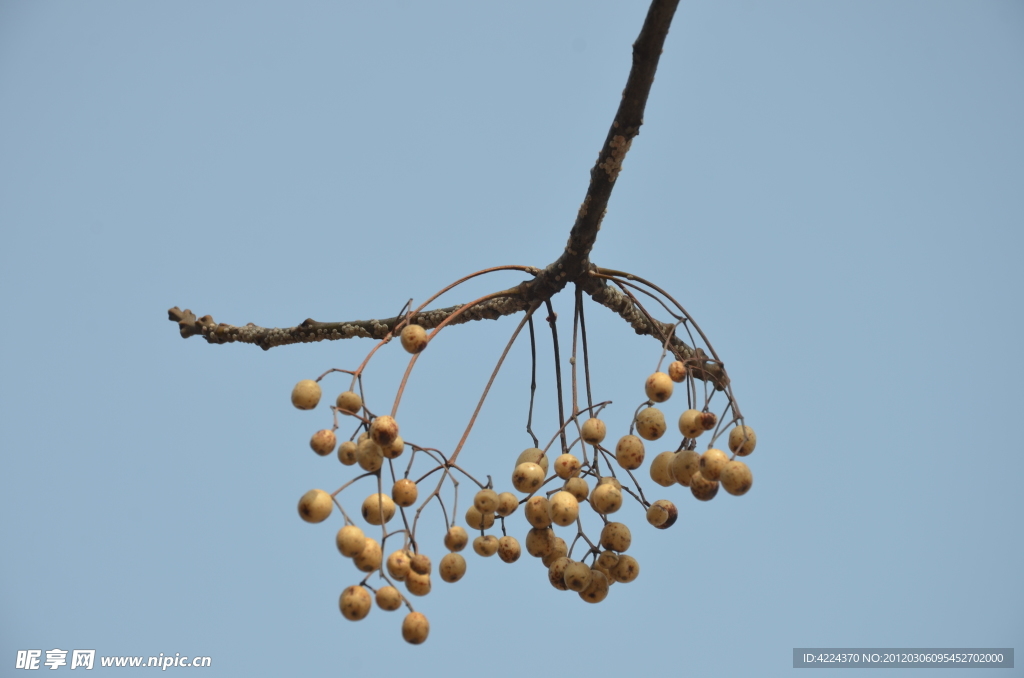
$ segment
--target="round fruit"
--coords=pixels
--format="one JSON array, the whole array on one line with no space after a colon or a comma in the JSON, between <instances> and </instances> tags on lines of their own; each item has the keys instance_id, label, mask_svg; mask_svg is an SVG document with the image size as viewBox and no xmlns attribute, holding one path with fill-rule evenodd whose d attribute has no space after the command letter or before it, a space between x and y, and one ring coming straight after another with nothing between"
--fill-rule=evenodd
<instances>
[{"instance_id":1,"label":"round fruit","mask_svg":"<svg viewBox=\"0 0 1024 678\"><path fill-rule=\"evenodd\" d=\"M467 510L465 515L466 523L469 527L475 530L485 530L490 528L494 524L494 513L482 513L474 506L470 506Z\"/></svg>"},{"instance_id":2,"label":"round fruit","mask_svg":"<svg viewBox=\"0 0 1024 678\"><path fill-rule=\"evenodd\" d=\"M691 477L699 470L700 454L693 450L683 450L675 455L671 465L671 472L678 483L684 486L689 486Z\"/></svg>"},{"instance_id":3,"label":"round fruit","mask_svg":"<svg viewBox=\"0 0 1024 678\"><path fill-rule=\"evenodd\" d=\"M745 494L752 487L752 474L749 468L744 462L737 460L732 460L727 463L722 470L720 476L720 482L727 492L733 495L738 496Z\"/></svg>"},{"instance_id":4,"label":"round fruit","mask_svg":"<svg viewBox=\"0 0 1024 678\"><path fill-rule=\"evenodd\" d=\"M368 496L364 501L361 508L361 512L364 519L371 525L381 525L386 523L394 517L396 509L395 504L391 498L385 494L374 493Z\"/></svg>"},{"instance_id":5,"label":"round fruit","mask_svg":"<svg viewBox=\"0 0 1024 678\"><path fill-rule=\"evenodd\" d=\"M659 439L666 432L667 428L663 414L658 408L650 407L643 410L637 415L636 422L636 430L642 438L653 441Z\"/></svg>"},{"instance_id":6,"label":"round fruit","mask_svg":"<svg viewBox=\"0 0 1024 678\"><path fill-rule=\"evenodd\" d=\"M462 551L468 543L468 535L465 529L460 526L452 526L448 531L444 539L444 546L453 552Z\"/></svg>"},{"instance_id":7,"label":"round fruit","mask_svg":"<svg viewBox=\"0 0 1024 678\"><path fill-rule=\"evenodd\" d=\"M566 453L556 458L554 465L554 472L560 478L566 480L579 474L581 466L579 459L574 455Z\"/></svg>"},{"instance_id":8,"label":"round fruit","mask_svg":"<svg viewBox=\"0 0 1024 678\"><path fill-rule=\"evenodd\" d=\"M606 514L613 513L621 507L623 500L621 490L609 483L599 485L591 492L589 500L592 507L599 513Z\"/></svg>"},{"instance_id":9,"label":"round fruit","mask_svg":"<svg viewBox=\"0 0 1024 678\"><path fill-rule=\"evenodd\" d=\"M755 448L757 440L756 434L750 426L736 426L730 431L728 443L730 450L734 452L737 456L746 456L753 452Z\"/></svg>"},{"instance_id":10,"label":"round fruit","mask_svg":"<svg viewBox=\"0 0 1024 678\"><path fill-rule=\"evenodd\" d=\"M372 440L382 447L390 445L398 435L399 428L394 418L388 415L384 415L375 418L371 424L369 433Z\"/></svg>"},{"instance_id":11,"label":"round fruit","mask_svg":"<svg viewBox=\"0 0 1024 678\"><path fill-rule=\"evenodd\" d=\"M324 520L331 514L333 507L333 501L331 496L323 490L315 489L309 491L302 496L298 504L298 511L301 518L307 522L314 523L318 523Z\"/></svg>"},{"instance_id":12,"label":"round fruit","mask_svg":"<svg viewBox=\"0 0 1024 678\"><path fill-rule=\"evenodd\" d=\"M402 597L400 592L394 586L385 586L378 589L375 597L378 607L386 611L393 611L399 609L402 603Z\"/></svg>"},{"instance_id":13,"label":"round fruit","mask_svg":"<svg viewBox=\"0 0 1024 678\"><path fill-rule=\"evenodd\" d=\"M514 537L508 536L503 536L498 541L498 548L497 552L500 559L507 563L512 563L518 560L521 555L521 548L519 542Z\"/></svg>"},{"instance_id":14,"label":"round fruit","mask_svg":"<svg viewBox=\"0 0 1024 678\"><path fill-rule=\"evenodd\" d=\"M676 521L678 517L678 511L675 505L671 501L662 499L654 502L648 510L647 515L647 521L653 526L659 529L666 529L672 526Z\"/></svg>"},{"instance_id":15,"label":"round fruit","mask_svg":"<svg viewBox=\"0 0 1024 678\"><path fill-rule=\"evenodd\" d=\"M381 447L382 454L385 458L394 459L400 456L404 450L404 441L401 436L396 436L394 440L388 445Z\"/></svg>"},{"instance_id":16,"label":"round fruit","mask_svg":"<svg viewBox=\"0 0 1024 678\"><path fill-rule=\"evenodd\" d=\"M553 540L553 546L550 551L550 552L542 556L542 562L546 567L550 567L553 562L559 558L568 555L568 548L566 542L560 537L555 536Z\"/></svg>"},{"instance_id":17,"label":"round fruit","mask_svg":"<svg viewBox=\"0 0 1024 678\"><path fill-rule=\"evenodd\" d=\"M485 557L489 557L494 555L498 548L498 539L492 535L483 535L475 538L473 544L474 551L479 555Z\"/></svg>"},{"instance_id":18,"label":"round fruit","mask_svg":"<svg viewBox=\"0 0 1024 678\"><path fill-rule=\"evenodd\" d=\"M386 567L390 576L394 579L400 581L404 581L411 569L411 559L408 553L404 550L399 550L392 553L388 558L386 562Z\"/></svg>"},{"instance_id":19,"label":"round fruit","mask_svg":"<svg viewBox=\"0 0 1024 678\"><path fill-rule=\"evenodd\" d=\"M650 468L650 476L653 481L664 487L671 486L677 482L672 472L671 466L677 453L670 451L659 453L652 461Z\"/></svg>"},{"instance_id":20,"label":"round fruit","mask_svg":"<svg viewBox=\"0 0 1024 678\"><path fill-rule=\"evenodd\" d=\"M687 371L684 363L680 361L674 361L669 365L668 374L671 380L676 383L680 383L684 381L686 377Z\"/></svg>"},{"instance_id":21,"label":"round fruit","mask_svg":"<svg viewBox=\"0 0 1024 678\"><path fill-rule=\"evenodd\" d=\"M554 493L548 501L551 521L560 526L567 526L575 522L579 514L579 504L575 497L570 493L564 490Z\"/></svg>"},{"instance_id":22,"label":"round fruit","mask_svg":"<svg viewBox=\"0 0 1024 678\"><path fill-rule=\"evenodd\" d=\"M402 331L400 337L403 348L410 354L416 354L421 352L427 347L427 335L425 330L422 326L416 325L407 325Z\"/></svg>"},{"instance_id":23,"label":"round fruit","mask_svg":"<svg viewBox=\"0 0 1024 678\"><path fill-rule=\"evenodd\" d=\"M565 570L571 561L566 556L561 556L553 561L549 566L548 576L550 584L557 589L564 591L569 589L565 582Z\"/></svg>"},{"instance_id":24,"label":"round fruit","mask_svg":"<svg viewBox=\"0 0 1024 678\"><path fill-rule=\"evenodd\" d=\"M678 423L679 429L684 437L694 439L698 437L704 432L702 412L695 409L688 409L681 414Z\"/></svg>"},{"instance_id":25,"label":"round fruit","mask_svg":"<svg viewBox=\"0 0 1024 678\"><path fill-rule=\"evenodd\" d=\"M342 592L339 601L339 606L343 615L347 620L357 621L366 617L370 610L372 602L369 592L361 586L350 586Z\"/></svg>"},{"instance_id":26,"label":"round fruit","mask_svg":"<svg viewBox=\"0 0 1024 678\"><path fill-rule=\"evenodd\" d=\"M351 466L357 463L357 447L355 443L351 441L344 441L338 448L337 455L340 462L344 465Z\"/></svg>"},{"instance_id":27,"label":"round fruit","mask_svg":"<svg viewBox=\"0 0 1024 678\"><path fill-rule=\"evenodd\" d=\"M382 560L382 551L380 546L373 538L367 537L363 550L358 555L353 558L353 562L360 571L367 572L372 572L380 568Z\"/></svg>"},{"instance_id":28,"label":"round fruit","mask_svg":"<svg viewBox=\"0 0 1024 678\"><path fill-rule=\"evenodd\" d=\"M325 456L332 453L337 442L335 433L329 429L323 429L315 433L310 440L310 446L319 456Z\"/></svg>"},{"instance_id":29,"label":"round fruit","mask_svg":"<svg viewBox=\"0 0 1024 678\"><path fill-rule=\"evenodd\" d=\"M700 464L700 469L702 476L709 480L718 480L721 471L729 461L729 456L721 450L712 448L707 450L701 455Z\"/></svg>"},{"instance_id":30,"label":"round fruit","mask_svg":"<svg viewBox=\"0 0 1024 678\"><path fill-rule=\"evenodd\" d=\"M339 530L336 536L336 545L340 553L346 557L352 558L359 554L365 546L366 538L363 532L359 527L352 525L346 525Z\"/></svg>"},{"instance_id":31,"label":"round fruit","mask_svg":"<svg viewBox=\"0 0 1024 678\"><path fill-rule=\"evenodd\" d=\"M622 555L618 560L617 565L611 570L611 575L614 580L621 583L628 583L633 581L639 576L639 565L634 557L627 555Z\"/></svg>"},{"instance_id":32,"label":"round fruit","mask_svg":"<svg viewBox=\"0 0 1024 678\"><path fill-rule=\"evenodd\" d=\"M342 414L349 415L357 414L362 408L362 400L360 396L354 392L350 391L346 391L338 395L336 399L336 407Z\"/></svg>"},{"instance_id":33,"label":"round fruit","mask_svg":"<svg viewBox=\"0 0 1024 678\"><path fill-rule=\"evenodd\" d=\"M427 555L421 553L417 553L410 558L410 570L418 574L425 575L429 575L432 567L430 559Z\"/></svg>"},{"instance_id":34,"label":"round fruit","mask_svg":"<svg viewBox=\"0 0 1024 678\"><path fill-rule=\"evenodd\" d=\"M405 507L410 507L415 503L418 497L418 488L415 482L407 478L402 478L395 482L392 489L392 496L394 501L398 506Z\"/></svg>"},{"instance_id":35,"label":"round fruit","mask_svg":"<svg viewBox=\"0 0 1024 678\"><path fill-rule=\"evenodd\" d=\"M415 612L411 612L404 618L402 626L402 633L404 640L412 644L421 644L427 639L429 632L429 623L426 617L421 613Z\"/></svg>"},{"instance_id":36,"label":"round fruit","mask_svg":"<svg viewBox=\"0 0 1024 678\"><path fill-rule=\"evenodd\" d=\"M525 503L524 510L527 521L535 528L545 528L550 526L552 522L550 511L550 507L548 499L542 496L533 496Z\"/></svg>"},{"instance_id":37,"label":"round fruit","mask_svg":"<svg viewBox=\"0 0 1024 678\"><path fill-rule=\"evenodd\" d=\"M513 494L509 492L503 492L498 495L498 505L496 512L499 516L506 517L515 512L519 504L518 498Z\"/></svg>"},{"instance_id":38,"label":"round fruit","mask_svg":"<svg viewBox=\"0 0 1024 678\"><path fill-rule=\"evenodd\" d=\"M587 443L594 445L601 443L604 439L606 435L606 426L603 421L597 418L590 418L582 425L582 439Z\"/></svg>"},{"instance_id":39,"label":"round fruit","mask_svg":"<svg viewBox=\"0 0 1024 678\"><path fill-rule=\"evenodd\" d=\"M656 372L647 378L645 385L645 392L647 396L651 401L659 403L667 401L672 395L674 388L673 382L669 375L661 372Z\"/></svg>"},{"instance_id":40,"label":"round fruit","mask_svg":"<svg viewBox=\"0 0 1024 678\"><path fill-rule=\"evenodd\" d=\"M527 552L533 557L543 558L555 551L557 544L557 540L552 529L548 528L532 528L527 534L525 542Z\"/></svg>"},{"instance_id":41,"label":"round fruit","mask_svg":"<svg viewBox=\"0 0 1024 678\"><path fill-rule=\"evenodd\" d=\"M482 513L494 513L498 507L498 494L492 489L483 489L476 493L474 500L474 506Z\"/></svg>"},{"instance_id":42,"label":"round fruit","mask_svg":"<svg viewBox=\"0 0 1024 678\"><path fill-rule=\"evenodd\" d=\"M578 594L584 601L592 603L598 603L604 600L608 595L610 583L608 578L602 571L592 571L592 577L587 587Z\"/></svg>"},{"instance_id":43,"label":"round fruit","mask_svg":"<svg viewBox=\"0 0 1024 678\"><path fill-rule=\"evenodd\" d=\"M603 548L621 553L627 550L631 544L631 533L629 529L625 524L617 522L609 522L603 527L600 538L600 543Z\"/></svg>"},{"instance_id":44,"label":"round fruit","mask_svg":"<svg viewBox=\"0 0 1024 678\"><path fill-rule=\"evenodd\" d=\"M564 583L569 590L580 592L584 591L589 586L593 574L591 568L584 563L577 561L571 561L564 569Z\"/></svg>"},{"instance_id":45,"label":"round fruit","mask_svg":"<svg viewBox=\"0 0 1024 678\"><path fill-rule=\"evenodd\" d=\"M524 462L517 465L512 476L512 484L518 491L529 494L540 488L544 481L545 475L545 471L539 464L532 462Z\"/></svg>"},{"instance_id":46,"label":"round fruit","mask_svg":"<svg viewBox=\"0 0 1024 678\"><path fill-rule=\"evenodd\" d=\"M462 578L466 571L466 562L463 556L457 553L447 553L441 560L439 564L439 573L442 580L448 583L452 583L456 582Z\"/></svg>"},{"instance_id":47,"label":"round fruit","mask_svg":"<svg viewBox=\"0 0 1024 678\"><path fill-rule=\"evenodd\" d=\"M701 424L705 431L709 431L715 428L717 421L717 417L714 413L708 412L703 412L701 419Z\"/></svg>"},{"instance_id":48,"label":"round fruit","mask_svg":"<svg viewBox=\"0 0 1024 678\"><path fill-rule=\"evenodd\" d=\"M521 453L516 461L516 465L526 462L530 462L538 464L542 469L544 476L548 471L548 459L544 451L538 448L528 448Z\"/></svg>"},{"instance_id":49,"label":"round fruit","mask_svg":"<svg viewBox=\"0 0 1024 678\"><path fill-rule=\"evenodd\" d=\"M307 410L314 409L317 405L321 396L321 389L318 383L312 380L302 380L296 384L292 392L291 397L292 404L298 409Z\"/></svg>"},{"instance_id":50,"label":"round fruit","mask_svg":"<svg viewBox=\"0 0 1024 678\"><path fill-rule=\"evenodd\" d=\"M716 496L720 482L704 478L700 471L696 471L690 479L690 485L691 492L696 499L703 501L709 501Z\"/></svg>"},{"instance_id":51,"label":"round fruit","mask_svg":"<svg viewBox=\"0 0 1024 678\"><path fill-rule=\"evenodd\" d=\"M642 465L645 454L643 442L637 436L629 435L621 437L616 445L615 452L617 461L620 467L629 470L633 470L638 468Z\"/></svg>"},{"instance_id":52,"label":"round fruit","mask_svg":"<svg viewBox=\"0 0 1024 678\"><path fill-rule=\"evenodd\" d=\"M360 441L357 446L356 459L360 467L369 472L375 472L380 469L383 463L383 453L381 447L368 438Z\"/></svg>"},{"instance_id":53,"label":"round fruit","mask_svg":"<svg viewBox=\"0 0 1024 678\"><path fill-rule=\"evenodd\" d=\"M408 592L413 595L420 596L425 596L429 594L432 588L430 574L420 574L410 570L406 575L405 584Z\"/></svg>"},{"instance_id":54,"label":"round fruit","mask_svg":"<svg viewBox=\"0 0 1024 678\"><path fill-rule=\"evenodd\" d=\"M567 480L564 487L564 490L570 492L577 500L579 502L585 501L588 497L590 491L588 483L582 477L574 477Z\"/></svg>"}]
</instances>

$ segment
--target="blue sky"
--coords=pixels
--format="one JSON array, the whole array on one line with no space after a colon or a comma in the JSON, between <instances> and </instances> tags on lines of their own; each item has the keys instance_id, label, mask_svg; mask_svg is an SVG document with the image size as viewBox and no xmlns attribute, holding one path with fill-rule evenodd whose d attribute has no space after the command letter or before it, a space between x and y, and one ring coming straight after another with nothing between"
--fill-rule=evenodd
<instances>
[{"instance_id":1,"label":"blue sky","mask_svg":"<svg viewBox=\"0 0 1024 678\"><path fill-rule=\"evenodd\" d=\"M288 403L292 384L333 367L353 369L373 345L367 340L261 349L180 339L165 310L176 305L237 325L385 317L470 272L501 264L546 265L560 254L624 83L646 2L416 3L1 2L0 13L0 284L6 317L0 339L0 539L0 674L9 675L18 649L95 649L98 655L208 655L214 663L203 675L280 675L328 670L379 676L404 664L432 675L488 667L496 677L532 670L771 675L789 673L793 647L1020 647L1024 632L1020 354L1024 191L1024 5L1018 2L683 2L668 39L641 130L623 167L592 260L641 275L667 289L694 315L725 361L745 416L759 434L751 493L700 504L681 486L662 491L681 508L671 531L650 529L636 506L628 516L642 575L595 607L550 587L540 564L527 556L513 565L468 554L467 577L414 603L432 622L428 643L414 648L400 640L401 616L376 609L358 624L340 617L337 595L360 578L332 543L341 517L313 526L298 520L295 502L309 488L337 489L353 472L307 448L311 432L330 424L328 411L299 412ZM418 362L399 417L405 437L452 450L516 318L446 329ZM608 401L609 437L623 435L661 350L596 305L588 311L595 398ZM527 437L529 344L515 346L459 461L504 487ZM365 382L375 403L390 403L407 359L394 343L377 355ZM549 350L543 354L535 429L546 440L556 429ZM452 304L519 283L523 275L502 272L445 297ZM567 337L571 295L554 299ZM526 521L517 514L508 527L525 535ZM443 554L439 528L428 552ZM327 393L347 387L328 376Z\"/></svg>"}]
</instances>

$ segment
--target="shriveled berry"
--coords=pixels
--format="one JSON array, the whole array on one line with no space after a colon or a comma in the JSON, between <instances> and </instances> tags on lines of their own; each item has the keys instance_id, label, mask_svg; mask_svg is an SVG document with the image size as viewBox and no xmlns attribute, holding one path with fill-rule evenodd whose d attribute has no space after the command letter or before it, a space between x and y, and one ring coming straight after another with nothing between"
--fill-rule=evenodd
<instances>
[{"instance_id":1,"label":"shriveled berry","mask_svg":"<svg viewBox=\"0 0 1024 678\"><path fill-rule=\"evenodd\" d=\"M668 368L668 375L673 382L680 383L684 381L686 377L687 371L684 363L680 361L673 361Z\"/></svg>"}]
</instances>

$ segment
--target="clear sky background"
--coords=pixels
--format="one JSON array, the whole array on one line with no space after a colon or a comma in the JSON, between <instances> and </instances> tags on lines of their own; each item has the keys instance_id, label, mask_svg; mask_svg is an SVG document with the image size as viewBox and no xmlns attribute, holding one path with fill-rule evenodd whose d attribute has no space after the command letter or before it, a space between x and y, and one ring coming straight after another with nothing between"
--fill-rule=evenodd
<instances>
[{"instance_id":1,"label":"clear sky background","mask_svg":"<svg viewBox=\"0 0 1024 678\"><path fill-rule=\"evenodd\" d=\"M499 264L547 265L562 249L626 78L647 2L36 2L0 1L0 281L4 316L0 342L0 675L10 675L18 649L95 649L98 655L209 655L214 665L202 675L393 675L396 668L431 675L597 672L603 675L776 675L789 673L793 647L1024 647L1021 351L1024 231L1024 2L683 2L669 35L641 131L625 163L592 258L597 264L641 274L673 293L700 322L729 369L737 398L759 438L751 493L700 504L680 486L650 492L677 502L681 520L668 532L649 528L635 504L619 512L632 527L641 576L595 607L551 587L539 562L526 555L513 566L467 553L468 575L413 602L432 621L429 642L414 648L400 639L401 614L376 610L356 624L339 615L337 595L360 576L333 546L340 515L314 526L298 519L295 502L309 488L337 489L354 472L309 450L308 436L331 423L327 408L301 413L288 403L292 384L333 367L353 369L373 345L368 339L272 349L181 340L165 311L176 305L237 325L291 326L303 321L384 318L465 274ZM452 450L516 318L446 329L419 362L398 418L407 439ZM589 306L595 397L616 401L606 412L612 438L623 434L661 349L599 306ZM514 348L460 460L507 490L514 459L527 446L528 350L526 342ZM394 343L377 355L366 377L372 406L388 409L407 357ZM536 429L545 441L555 432L550 350L543 349ZM524 275L500 273L444 298L454 304L520 282ZM341 495L351 511L372 489L366 481ZM555 298L567 337L572 295ZM438 527L426 548L437 559L444 553ZM325 402L348 384L327 377ZM512 534L526 535L521 513L508 521Z\"/></svg>"}]
</instances>

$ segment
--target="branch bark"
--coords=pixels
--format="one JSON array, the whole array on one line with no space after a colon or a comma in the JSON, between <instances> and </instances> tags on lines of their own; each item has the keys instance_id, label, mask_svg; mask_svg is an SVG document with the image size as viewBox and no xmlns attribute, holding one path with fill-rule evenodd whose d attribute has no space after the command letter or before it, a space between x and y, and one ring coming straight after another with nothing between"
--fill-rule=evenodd
<instances>
[{"instance_id":1,"label":"branch bark","mask_svg":"<svg viewBox=\"0 0 1024 678\"><path fill-rule=\"evenodd\" d=\"M558 259L503 297L479 304L464 313L451 324L483 319L494 319L524 311L536 302L547 301L571 282L577 283L597 302L611 309L627 320L637 333L650 335L663 341L665 330L644 318L628 298L602 280L591 276L592 265L589 258L624 160L643 123L644 112L667 34L679 0L653 0L632 51L632 65L619 106L590 175L590 182L564 250ZM178 323L181 337L201 336L213 344L238 342L254 344L266 350L276 346L360 337L383 339L404 317L360 321L320 322L309 319L292 328L264 328L250 323L244 326L217 323L209 315L198 318L188 309L173 307L168 313L170 320ZM415 322L430 330L463 307L456 305L419 312ZM699 357L693 349L674 337L669 348L682 360Z\"/></svg>"}]
</instances>

